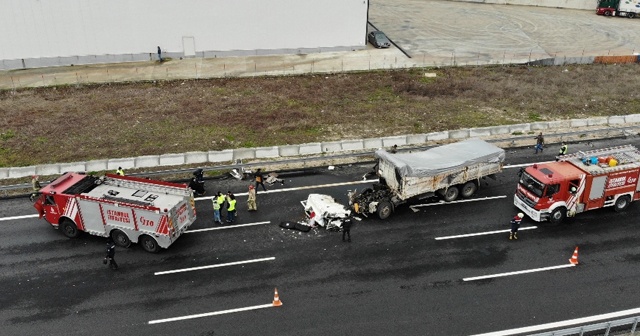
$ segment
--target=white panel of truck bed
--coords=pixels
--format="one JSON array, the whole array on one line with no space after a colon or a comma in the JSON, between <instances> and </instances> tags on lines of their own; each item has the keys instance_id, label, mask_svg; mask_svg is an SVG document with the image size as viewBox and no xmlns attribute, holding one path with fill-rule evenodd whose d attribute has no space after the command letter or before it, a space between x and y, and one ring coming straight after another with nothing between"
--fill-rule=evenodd
<instances>
[{"instance_id":1,"label":"white panel of truck bed","mask_svg":"<svg viewBox=\"0 0 640 336\"><path fill-rule=\"evenodd\" d=\"M504 161L505 153L503 149L479 139L476 138L432 148L428 150L419 152L391 154L383 150L378 150L375 154L379 159L387 161L393 165L400 176L410 176L415 177L434 176L441 173L481 163L500 163Z\"/></svg>"}]
</instances>

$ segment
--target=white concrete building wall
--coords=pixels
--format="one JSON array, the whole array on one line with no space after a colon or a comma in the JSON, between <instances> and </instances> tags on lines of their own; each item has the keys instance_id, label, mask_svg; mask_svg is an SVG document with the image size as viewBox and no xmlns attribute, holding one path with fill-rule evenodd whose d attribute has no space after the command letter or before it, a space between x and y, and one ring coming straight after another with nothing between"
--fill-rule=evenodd
<instances>
[{"instance_id":1,"label":"white concrete building wall","mask_svg":"<svg viewBox=\"0 0 640 336\"><path fill-rule=\"evenodd\" d=\"M265 54L361 49L366 46L367 19L369 0L185 0L177 1L155 0L0 0L0 61L13 60L26 60L24 66L33 65L39 62L42 66L70 63L88 63L148 59L156 55L156 46L160 46L170 56L184 56L195 50L196 56L207 57L230 55ZM5 68L12 62L4 62Z\"/></svg>"}]
</instances>

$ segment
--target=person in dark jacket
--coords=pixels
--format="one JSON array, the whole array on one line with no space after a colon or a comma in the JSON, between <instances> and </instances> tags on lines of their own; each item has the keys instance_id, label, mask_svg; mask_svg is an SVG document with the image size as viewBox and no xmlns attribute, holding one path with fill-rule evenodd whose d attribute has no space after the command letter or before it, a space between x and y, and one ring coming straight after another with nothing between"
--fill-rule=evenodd
<instances>
[{"instance_id":1,"label":"person in dark jacket","mask_svg":"<svg viewBox=\"0 0 640 336\"><path fill-rule=\"evenodd\" d=\"M263 191L266 191L266 188L264 184L264 178L263 176L260 168L258 168L254 175L255 183L255 187L256 193L258 190L258 186L261 185L263 189Z\"/></svg>"},{"instance_id":2,"label":"person in dark jacket","mask_svg":"<svg viewBox=\"0 0 640 336\"><path fill-rule=\"evenodd\" d=\"M535 154L538 154L539 150L542 154L544 147L544 138L542 132L540 132L538 136L535 137L536 142L535 149Z\"/></svg>"},{"instance_id":3,"label":"person in dark jacket","mask_svg":"<svg viewBox=\"0 0 640 336\"><path fill-rule=\"evenodd\" d=\"M104 261L105 265L106 264L108 263L109 267L113 269L113 270L117 270L118 266L114 258L115 256L115 247L116 247L114 242L112 239L108 239L106 249L106 255Z\"/></svg>"},{"instance_id":4,"label":"person in dark jacket","mask_svg":"<svg viewBox=\"0 0 640 336\"><path fill-rule=\"evenodd\" d=\"M518 240L517 233L524 215L523 213L519 213L515 216L514 216L510 223L511 227L509 239L512 240Z\"/></svg>"},{"instance_id":5,"label":"person in dark jacket","mask_svg":"<svg viewBox=\"0 0 640 336\"><path fill-rule=\"evenodd\" d=\"M350 229L351 231L352 223L352 219L351 217L347 217L342 224L343 235L342 236L342 241L345 242L345 237L346 238L348 239L346 241L351 242Z\"/></svg>"}]
</instances>

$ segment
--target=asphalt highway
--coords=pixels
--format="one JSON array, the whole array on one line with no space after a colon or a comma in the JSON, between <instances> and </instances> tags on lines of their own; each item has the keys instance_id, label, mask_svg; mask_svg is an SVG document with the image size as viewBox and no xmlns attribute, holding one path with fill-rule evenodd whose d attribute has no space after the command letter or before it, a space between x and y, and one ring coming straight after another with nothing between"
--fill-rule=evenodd
<instances>
[{"instance_id":1,"label":"asphalt highway","mask_svg":"<svg viewBox=\"0 0 640 336\"><path fill-rule=\"evenodd\" d=\"M317 229L307 233L279 228L280 221L303 219L302 201L312 192L327 194L346 204L347 189L367 187L369 183L316 187L321 185L359 182L370 166L353 165L329 170L322 166L315 174L287 177L285 186L275 185L258 194L258 212L247 212L245 196L239 196L237 225L256 224L224 228L213 224L211 203L207 198L197 201L198 220L170 249L151 255L138 246L117 249L116 256L120 269L114 272L102 264L106 239L83 234L79 239L68 239L39 218L6 218L35 214L28 199L1 200L0 214L0 335L423 335L468 335L528 326L640 307L637 285L640 274L640 252L638 226L640 204L633 203L624 214L605 209L586 212L560 226L538 224L525 217L521 228L538 226L521 232L519 241L509 241L507 232L440 240L435 238L508 229L510 218L518 211L512 206L518 168L507 168L497 179L485 182L473 198L496 197L489 200L411 208L403 205L386 221L370 218L354 223L351 243L342 243L340 233ZM552 160L558 146L551 146L542 154L534 155L532 148L508 149L506 165L519 165ZM579 245L579 266L466 282L465 278L567 264L575 247ZM245 193L249 182L231 179L207 181L207 191ZM592 142L595 148L630 143L640 147L639 138ZM269 308L276 287L283 306ZM570 144L569 152L591 148L586 144ZM161 273L188 268L196 269L171 273ZM229 263L220 267L204 267Z\"/></svg>"}]
</instances>

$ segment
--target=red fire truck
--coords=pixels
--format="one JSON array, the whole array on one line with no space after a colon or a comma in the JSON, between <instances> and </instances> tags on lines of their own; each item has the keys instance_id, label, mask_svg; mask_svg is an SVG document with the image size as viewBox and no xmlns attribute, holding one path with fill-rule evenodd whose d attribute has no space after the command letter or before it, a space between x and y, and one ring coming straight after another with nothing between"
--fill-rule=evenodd
<instances>
[{"instance_id":1,"label":"red fire truck","mask_svg":"<svg viewBox=\"0 0 640 336\"><path fill-rule=\"evenodd\" d=\"M60 228L63 234L70 238L76 238L81 231L94 235L105 237L111 237L118 246L127 247L133 242L138 242L146 251L154 253L163 248L167 248L197 219L192 191L187 185L132 177L107 174L101 177L79 173L65 173L54 181L40 190L41 194L34 204L40 215L55 228Z\"/></svg>"},{"instance_id":2,"label":"red fire truck","mask_svg":"<svg viewBox=\"0 0 640 336\"><path fill-rule=\"evenodd\" d=\"M514 204L535 221L549 221L555 224L562 222L566 217L572 217L581 212L607 207L613 207L615 211L620 212L625 210L631 202L640 199L640 185L638 181L640 173L640 152L633 145L622 146L576 153L560 157L557 162L532 165L521 171L520 178L514 198Z\"/></svg>"}]
</instances>

